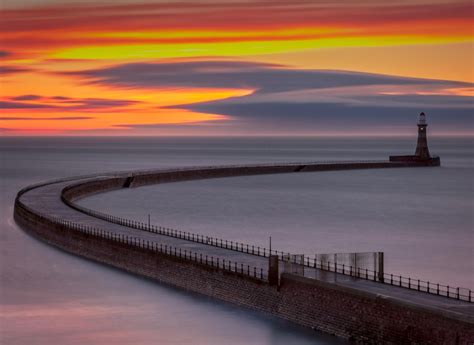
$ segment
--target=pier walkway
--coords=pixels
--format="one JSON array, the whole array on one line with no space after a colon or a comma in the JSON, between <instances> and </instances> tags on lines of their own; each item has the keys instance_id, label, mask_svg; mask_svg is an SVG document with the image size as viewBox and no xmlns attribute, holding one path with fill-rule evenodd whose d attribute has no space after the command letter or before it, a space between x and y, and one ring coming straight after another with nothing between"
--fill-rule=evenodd
<instances>
[{"instance_id":1,"label":"pier walkway","mask_svg":"<svg viewBox=\"0 0 474 345\"><path fill-rule=\"evenodd\" d=\"M92 228L104 230L122 236L171 247L184 251L192 252L199 256L233 265L255 271L256 276L266 279L268 268L268 258L263 256L203 243L198 240L190 240L142 230L130 221L130 226L121 225L86 213L74 208L73 200L94 193L120 188L136 187L156 183L176 182L182 180L274 173L283 173L313 171L377 168L389 168L419 166L414 163L409 164L388 162L358 162L354 163L298 163L272 166L222 167L147 171L128 173L102 174L47 183L25 190L19 194L18 202L37 213ZM380 298L393 299L442 313L446 312L453 316L457 315L461 318L474 318L474 304L466 301L440 296L370 280L358 278L317 268L304 266L304 276L340 286L375 294ZM80 190L76 195L65 197L66 192L75 188ZM284 263L280 260L280 272L284 271Z\"/></svg>"}]
</instances>

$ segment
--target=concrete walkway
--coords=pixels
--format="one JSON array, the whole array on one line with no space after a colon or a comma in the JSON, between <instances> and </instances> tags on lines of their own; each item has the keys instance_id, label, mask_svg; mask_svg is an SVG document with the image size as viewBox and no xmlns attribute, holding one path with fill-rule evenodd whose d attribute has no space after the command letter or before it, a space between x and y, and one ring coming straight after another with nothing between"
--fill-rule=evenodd
<instances>
[{"instance_id":1,"label":"concrete walkway","mask_svg":"<svg viewBox=\"0 0 474 345\"><path fill-rule=\"evenodd\" d=\"M112 232L182 249L206 256L239 263L245 266L256 267L258 274L262 269L265 273L268 269L268 259L263 257L176 238L152 233L112 223L80 212L66 205L61 199L62 189L71 184L89 180L88 178L48 184L28 191L20 197L21 202L35 211L68 221L90 226ZM457 313L461 317L474 317L474 304L407 289L375 282L317 269L305 267L305 277L309 277L354 289L373 293L382 297L395 299L440 311L448 311ZM280 271L284 266L280 264Z\"/></svg>"}]
</instances>

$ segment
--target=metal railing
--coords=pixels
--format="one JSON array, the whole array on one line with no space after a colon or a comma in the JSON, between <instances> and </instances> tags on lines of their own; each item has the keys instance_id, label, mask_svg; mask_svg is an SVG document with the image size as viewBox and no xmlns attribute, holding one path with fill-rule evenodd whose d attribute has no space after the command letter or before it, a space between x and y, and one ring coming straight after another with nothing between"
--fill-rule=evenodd
<instances>
[{"instance_id":1,"label":"metal railing","mask_svg":"<svg viewBox=\"0 0 474 345\"><path fill-rule=\"evenodd\" d=\"M324 271L333 272L361 279L377 282L408 289L445 297L474 303L473 294L471 289L446 285L399 275L383 273L381 278L380 272L363 268L331 262L330 261L324 262L309 258L305 258L304 267L319 269ZM304 270L303 276L311 276L311 274ZM294 264L299 265L295 258Z\"/></svg>"},{"instance_id":2,"label":"metal railing","mask_svg":"<svg viewBox=\"0 0 474 345\"><path fill-rule=\"evenodd\" d=\"M153 241L146 240L136 237L115 233L99 228L65 220L38 212L20 202L17 197L15 201L15 207L44 222L49 222L52 224L61 226L68 230L77 231L92 236L127 245L134 247L143 249L184 260L208 267L263 281L268 281L268 273L261 267L252 266L234 261L223 259L217 256L204 255L193 251L184 249Z\"/></svg>"},{"instance_id":3,"label":"metal railing","mask_svg":"<svg viewBox=\"0 0 474 345\"><path fill-rule=\"evenodd\" d=\"M356 278L373 281L395 286L446 297L471 302L473 302L472 290L465 288L450 286L393 274L384 273L382 280L378 271L371 270L364 268L336 263L328 261L321 261L305 255L303 266L320 270L337 273ZM62 199L66 204L79 211L94 217L113 223L135 229L212 246L267 258L271 255L277 255L280 261L291 254L287 252L272 249L271 251L266 247L254 245L188 232L132 220L107 214L80 206L66 199ZM302 264L295 261L294 264Z\"/></svg>"}]
</instances>

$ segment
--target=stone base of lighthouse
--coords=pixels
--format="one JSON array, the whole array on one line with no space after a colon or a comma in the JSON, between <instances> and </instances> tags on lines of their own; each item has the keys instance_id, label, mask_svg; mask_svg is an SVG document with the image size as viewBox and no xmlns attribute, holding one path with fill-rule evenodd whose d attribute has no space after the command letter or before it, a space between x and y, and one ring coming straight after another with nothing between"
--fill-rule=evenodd
<instances>
[{"instance_id":1,"label":"stone base of lighthouse","mask_svg":"<svg viewBox=\"0 0 474 345\"><path fill-rule=\"evenodd\" d=\"M436 156L434 156L427 158L423 158L419 156L415 155L400 155L396 156L390 156L389 158L390 162L416 162L421 164L419 165L434 166L440 166L440 157Z\"/></svg>"}]
</instances>

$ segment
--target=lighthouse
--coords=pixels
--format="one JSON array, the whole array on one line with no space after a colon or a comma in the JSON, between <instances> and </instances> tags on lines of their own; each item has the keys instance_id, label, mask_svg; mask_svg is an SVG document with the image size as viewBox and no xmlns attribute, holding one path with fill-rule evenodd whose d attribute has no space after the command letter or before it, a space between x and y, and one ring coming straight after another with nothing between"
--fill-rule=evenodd
<instances>
[{"instance_id":1,"label":"lighthouse","mask_svg":"<svg viewBox=\"0 0 474 345\"><path fill-rule=\"evenodd\" d=\"M427 127L428 125L426 121L426 116L424 112L419 113L418 122L417 124L418 128L418 136L417 145L415 153L415 156L419 157L421 159L431 159L428 147L427 138Z\"/></svg>"},{"instance_id":2,"label":"lighthouse","mask_svg":"<svg viewBox=\"0 0 474 345\"><path fill-rule=\"evenodd\" d=\"M390 156L389 159L390 162L405 166L409 165L412 166L440 166L440 158L437 156L431 156L428 148L427 135L427 126L428 126L425 113L421 112L418 117L417 128L418 126L418 136L416 149L414 155L402 155Z\"/></svg>"}]
</instances>

